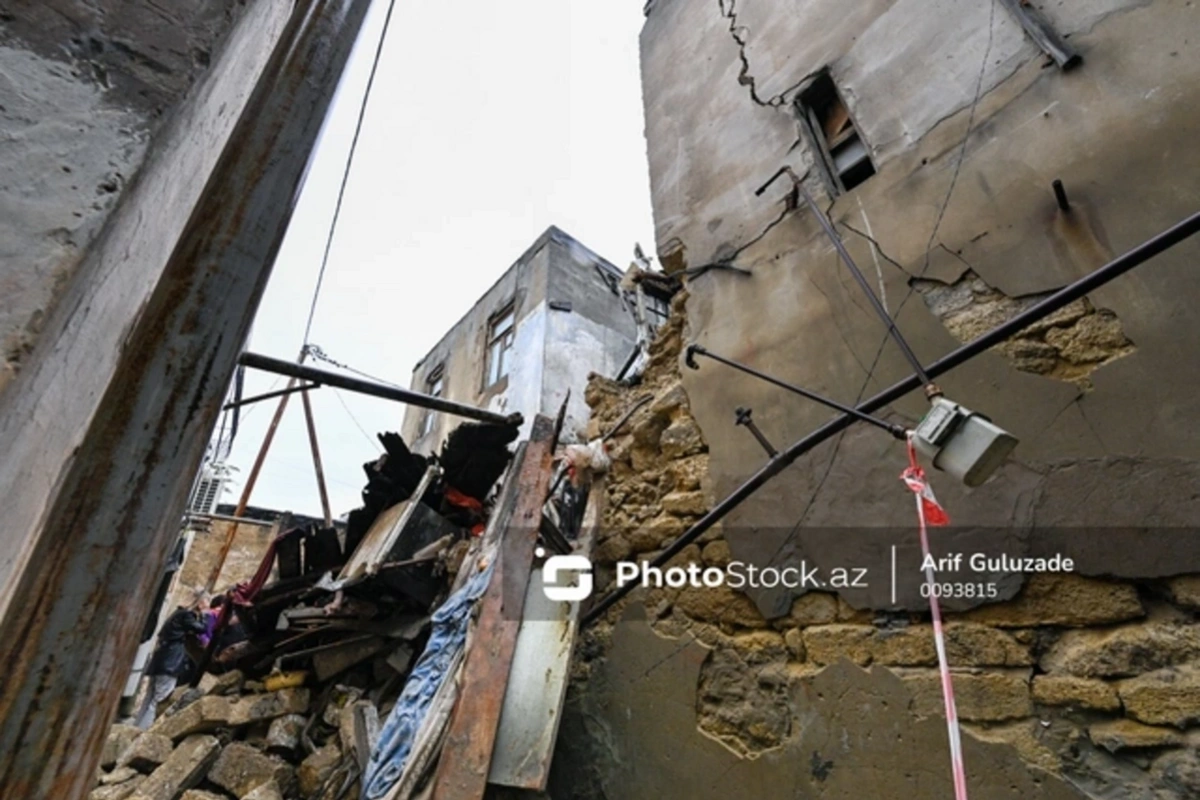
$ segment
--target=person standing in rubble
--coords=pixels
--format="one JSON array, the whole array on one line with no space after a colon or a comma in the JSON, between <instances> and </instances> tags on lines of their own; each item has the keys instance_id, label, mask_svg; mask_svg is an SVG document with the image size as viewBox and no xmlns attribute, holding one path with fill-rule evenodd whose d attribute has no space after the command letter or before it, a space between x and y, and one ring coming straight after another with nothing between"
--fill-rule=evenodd
<instances>
[{"instance_id":1,"label":"person standing in rubble","mask_svg":"<svg viewBox=\"0 0 1200 800\"><path fill-rule=\"evenodd\" d=\"M200 610L205 605L203 593L198 593L189 606L179 606L164 623L158 636L155 649L145 673L148 683L141 706L135 718L135 725L144 731L153 724L157 711L157 705L172 694L180 677L186 672L190 665L186 647L189 637L199 637L206 632L206 622Z\"/></svg>"}]
</instances>

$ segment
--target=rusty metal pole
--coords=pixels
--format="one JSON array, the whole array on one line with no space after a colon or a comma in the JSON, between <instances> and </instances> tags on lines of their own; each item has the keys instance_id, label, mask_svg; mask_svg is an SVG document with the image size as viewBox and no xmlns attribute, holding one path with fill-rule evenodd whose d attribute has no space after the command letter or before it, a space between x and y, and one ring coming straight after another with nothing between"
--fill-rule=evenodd
<instances>
[{"instance_id":1,"label":"rusty metal pole","mask_svg":"<svg viewBox=\"0 0 1200 800\"><path fill-rule=\"evenodd\" d=\"M136 316L104 323L125 325L121 348L104 380L95 387L99 397L33 527L22 533L22 553L5 577L0 635L5 673L0 685L0 797L83 800L93 787L101 754L163 567L178 536L181 515L290 217L314 145L371 0L298 0L210 173L179 177L205 183L170 251L159 261L133 261L112 268L152 280L152 289ZM9 468L0 496L23 491L27 483L47 479ZM100 322L78 322L86 333Z\"/></svg>"},{"instance_id":2,"label":"rusty metal pole","mask_svg":"<svg viewBox=\"0 0 1200 800\"><path fill-rule=\"evenodd\" d=\"M244 514L264 463L289 401L290 393L282 395L248 476L237 506L233 514L234 520L218 553L212 569L206 581L205 588L206 592L212 592L215 587L226 560L234 542L239 528L239 520ZM286 388L290 390L298 380L293 377Z\"/></svg>"},{"instance_id":3,"label":"rusty metal pole","mask_svg":"<svg viewBox=\"0 0 1200 800\"><path fill-rule=\"evenodd\" d=\"M304 409L309 440L324 518L325 527L330 529L333 525L330 505L315 425L313 412L308 392L301 392L301 397Z\"/></svg>"}]
</instances>

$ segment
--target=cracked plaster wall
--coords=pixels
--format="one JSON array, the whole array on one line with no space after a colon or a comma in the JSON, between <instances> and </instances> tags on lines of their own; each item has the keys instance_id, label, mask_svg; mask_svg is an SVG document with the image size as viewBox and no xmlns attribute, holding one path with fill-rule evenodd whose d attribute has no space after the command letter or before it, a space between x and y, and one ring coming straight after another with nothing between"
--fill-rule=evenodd
<instances>
[{"instance_id":1,"label":"cracked plaster wall","mask_svg":"<svg viewBox=\"0 0 1200 800\"><path fill-rule=\"evenodd\" d=\"M1200 122L1200 62L1182 57L1200 33L1200 9L1185 0L1047 4L1044 11L1085 57L1082 66L1066 74L1049 65L1000 4L864 3L837 17L830 3L672 0L653 6L641 38L651 182L659 246L665 264L696 266L729 256L752 277L712 270L689 282L687 339L847 403L879 391L910 372L807 210L788 211L782 179L760 198L753 192L783 164L808 161L789 104L763 106L759 99L792 95L805 76L828 65L869 144L879 173L832 203L830 214L920 357L928 363L968 337L1196 211L1191 186L1200 175L1200 157L1189 143ZM1188 241L1086 298L1081 319L1063 321L975 359L938 380L951 397L992 417L1022 440L1013 460L988 484L970 492L935 474L933 482L956 524L964 527L1043 528L1060 544L1078 524L1080 504L1109 527L1146 525L1183 530L1200 522L1191 487L1200 468L1200 397L1190 376L1177 368L1200 353L1194 262L1200 246ZM905 458L899 445L857 426L796 463L730 516L734 555L766 560L788 539L781 557L800 558L807 530L790 535L799 520L806 529L907 526L912 514L896 475ZM749 405L765 434L781 448L830 419L827 410L709 361L683 377L696 418L712 449L713 494L723 497L764 462L760 446L732 421L734 408ZM1128 552L1138 541L1128 534L1106 542L1107 560L1082 536L1071 542L1089 572L1147 578L1198 570L1197 555L1154 566ZM883 415L911 424L923 413L924 401L915 394L893 405ZM788 596L775 592L757 598L767 614L786 611ZM1059 211L1049 185L1063 179L1072 210ZM1022 552L1040 545L1018 532L1008 543Z\"/></svg>"},{"instance_id":2,"label":"cracked plaster wall","mask_svg":"<svg viewBox=\"0 0 1200 800\"><path fill-rule=\"evenodd\" d=\"M1081 67L1064 74L1046 60L999 3L660 0L649 7L641 44L648 153L659 255L668 270L728 261L753 275L711 270L688 282L684 340L848 403L877 392L910 373L809 213L788 208L783 180L757 198L753 192L784 165L804 174L811 162L789 103L809 75L828 66L870 148L878 173L845 196L819 198L922 360L933 361L979 329L1079 277L1197 210L1200 62L1187 57L1200 37L1200 9L1186 0L1036 3L1085 58ZM1014 456L990 483L969 492L934 472L932 480L955 525L934 534L937 553L980 550L1074 557L1078 574L1037 578L991 573L998 597L952 602L951 652L966 721L972 795L1179 799L1200 793L1196 630L1200 464L1199 397L1189 365L1200 351L1196 264L1200 246L1193 240L1095 292L1063 318L938 379L949 396L992 417L1022 440ZM895 604L886 581L842 592L646 593L584 640L562 737L574 763L593 759L573 796L760 797L940 796L949 793L944 733L902 742L868 720L896 713L915 731L939 716L926 604L920 597L911 498L897 479L906 459L901 446L859 425L819 447L766 485L677 561L871 566L883 574L894 542L902 574ZM650 556L765 463L761 447L734 422L734 408L746 406L780 449L830 420L830 412L702 358L699 372L680 368L686 415L669 402L630 431L629 453L614 455L614 504L597 560ZM689 420L703 449L703 468L677 468L654 437ZM895 403L882 416L911 425L926 406L916 395ZM621 402L597 386L598 418L617 417ZM1063 179L1072 210L1059 211L1050 187ZM827 733L834 747L811 744Z\"/></svg>"}]
</instances>

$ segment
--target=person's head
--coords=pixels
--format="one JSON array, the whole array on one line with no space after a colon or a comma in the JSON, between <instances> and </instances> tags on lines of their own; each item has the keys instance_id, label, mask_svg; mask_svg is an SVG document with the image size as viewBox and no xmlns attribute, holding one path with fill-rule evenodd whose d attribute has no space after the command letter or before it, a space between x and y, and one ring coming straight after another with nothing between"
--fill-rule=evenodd
<instances>
[{"instance_id":1,"label":"person's head","mask_svg":"<svg viewBox=\"0 0 1200 800\"><path fill-rule=\"evenodd\" d=\"M228 601L227 595L223 594L215 594L209 601L209 608L215 610L220 610Z\"/></svg>"}]
</instances>

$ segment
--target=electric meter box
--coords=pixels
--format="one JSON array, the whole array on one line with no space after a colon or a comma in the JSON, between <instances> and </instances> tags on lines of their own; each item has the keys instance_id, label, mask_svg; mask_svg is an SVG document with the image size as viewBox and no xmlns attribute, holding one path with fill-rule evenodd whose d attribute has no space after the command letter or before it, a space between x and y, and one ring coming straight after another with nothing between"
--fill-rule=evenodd
<instances>
[{"instance_id":1,"label":"electric meter box","mask_svg":"<svg viewBox=\"0 0 1200 800\"><path fill-rule=\"evenodd\" d=\"M969 487L980 486L995 472L1017 445L1018 440L983 416L943 397L936 397L932 399L931 409L916 427L913 438L915 449L931 460L934 467L952 475Z\"/></svg>"}]
</instances>

